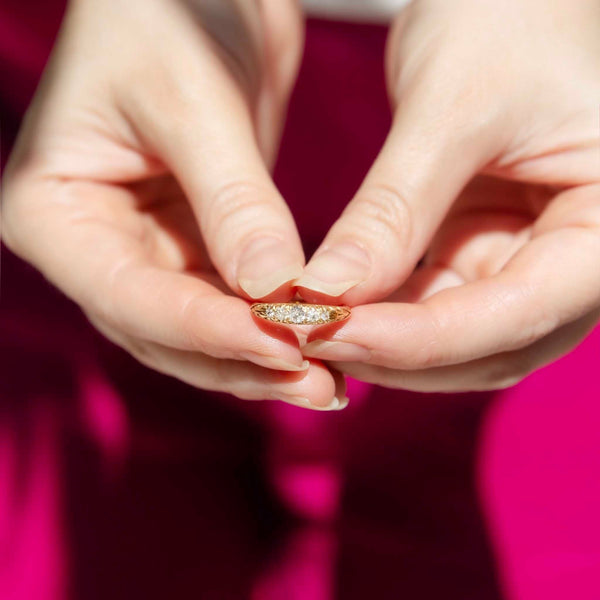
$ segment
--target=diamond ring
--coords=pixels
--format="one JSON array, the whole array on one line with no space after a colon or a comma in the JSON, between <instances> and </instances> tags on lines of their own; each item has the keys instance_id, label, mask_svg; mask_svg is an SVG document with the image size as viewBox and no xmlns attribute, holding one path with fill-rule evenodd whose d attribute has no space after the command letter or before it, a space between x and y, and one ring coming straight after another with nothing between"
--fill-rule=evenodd
<instances>
[{"instance_id":1,"label":"diamond ring","mask_svg":"<svg viewBox=\"0 0 600 600\"><path fill-rule=\"evenodd\" d=\"M309 325L326 324L344 320L350 316L350 308L346 306L342 306L311 304L299 302L291 302L289 303L256 303L251 305L250 309L255 316L267 320L278 323L302 325Z\"/></svg>"}]
</instances>

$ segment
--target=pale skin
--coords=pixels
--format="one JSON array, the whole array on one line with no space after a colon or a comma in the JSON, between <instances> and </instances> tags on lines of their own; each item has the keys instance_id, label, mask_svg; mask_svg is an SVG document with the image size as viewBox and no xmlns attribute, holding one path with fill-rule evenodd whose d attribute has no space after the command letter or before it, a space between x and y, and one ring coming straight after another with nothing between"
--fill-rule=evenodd
<instances>
[{"instance_id":1,"label":"pale skin","mask_svg":"<svg viewBox=\"0 0 600 600\"><path fill-rule=\"evenodd\" d=\"M79 304L95 327L147 365L203 389L225 391L245 399L278 399L308 408L329 409L346 406L343 373L385 386L425 391L492 390L510 385L577 346L600 318L600 4L595 0L505 0L417 0L396 19L388 44L386 68L394 119L389 136L363 184L307 265L294 222L269 173L302 48L302 19L298 8L289 0L188 0L113 0L101 4L80 0L71 3L56 49L22 129L4 179L3 233L6 244ZM261 325L249 315L248 300L286 301L297 291L309 301L352 305L352 317L340 325L316 328L300 339Z\"/></svg>"}]
</instances>

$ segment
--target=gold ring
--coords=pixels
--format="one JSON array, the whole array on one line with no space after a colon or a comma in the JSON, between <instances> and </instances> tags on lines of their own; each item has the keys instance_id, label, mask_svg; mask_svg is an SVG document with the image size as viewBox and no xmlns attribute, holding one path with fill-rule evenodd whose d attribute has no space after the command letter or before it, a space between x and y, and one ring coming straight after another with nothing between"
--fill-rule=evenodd
<instances>
[{"instance_id":1,"label":"gold ring","mask_svg":"<svg viewBox=\"0 0 600 600\"><path fill-rule=\"evenodd\" d=\"M350 316L350 308L346 306L342 306L311 304L299 302L292 302L288 303L255 303L251 305L250 309L254 315L260 318L274 322L279 323L302 325L307 325L326 324L344 320Z\"/></svg>"}]
</instances>

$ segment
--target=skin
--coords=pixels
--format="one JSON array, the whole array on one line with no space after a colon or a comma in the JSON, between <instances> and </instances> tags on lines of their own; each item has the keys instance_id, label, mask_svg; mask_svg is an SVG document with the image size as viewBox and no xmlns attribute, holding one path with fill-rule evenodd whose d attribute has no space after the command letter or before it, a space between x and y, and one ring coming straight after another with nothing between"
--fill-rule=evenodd
<instances>
[{"instance_id":1,"label":"skin","mask_svg":"<svg viewBox=\"0 0 600 600\"><path fill-rule=\"evenodd\" d=\"M146 365L204 389L228 392L245 399L278 399L309 408L336 408L344 405L345 385L342 375L330 371L318 360L305 361L294 337L265 329L251 317L246 300L258 297L285 301L293 295L291 280L300 275L305 261L295 224L267 171L276 151L283 115L301 54L303 33L300 15L292 2L273 0L261 2L226 1L114 0L100 4L89 0L71 2L50 61L28 114L6 171L3 222L4 241L16 253L37 267L47 278L76 302L99 330ZM256 280L268 268L269 281Z\"/></svg>"},{"instance_id":2,"label":"skin","mask_svg":"<svg viewBox=\"0 0 600 600\"><path fill-rule=\"evenodd\" d=\"M381 385L426 391L457 391L505 387L575 347L600 317L600 170L598 164L598 106L600 95L600 4L595 0L506 0L417 0L398 16L389 38L386 67L394 118L389 136L365 181L306 266L297 230L269 175L302 47L302 22L296 6L288 0L126 0L98 3L72 1L55 49L4 176L3 232L5 243L78 303L98 329L146 365L202 388L229 392L244 399L276 398L308 408L342 408L347 402L341 372ZM292 332L256 322L248 312L248 300L288 301L297 290L308 301L353 305L353 317L339 325Z\"/></svg>"},{"instance_id":3,"label":"skin","mask_svg":"<svg viewBox=\"0 0 600 600\"><path fill-rule=\"evenodd\" d=\"M600 2L589 0L546 2L540 0L474 1L417 0L398 17L388 43L387 76L395 116L389 137L360 188L297 281L304 297L312 302L330 299L355 306L352 317L341 326L312 332L303 354L328 360L331 365L354 377L387 386L422 391L461 391L496 389L513 385L528 374L573 349L597 323L600 316L600 180L598 112L600 100Z\"/></svg>"}]
</instances>

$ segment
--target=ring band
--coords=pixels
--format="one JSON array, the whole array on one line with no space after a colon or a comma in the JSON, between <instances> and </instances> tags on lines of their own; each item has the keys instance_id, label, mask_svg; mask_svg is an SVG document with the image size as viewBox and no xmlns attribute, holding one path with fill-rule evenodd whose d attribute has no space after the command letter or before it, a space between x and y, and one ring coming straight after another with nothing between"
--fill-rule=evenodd
<instances>
[{"instance_id":1,"label":"ring band","mask_svg":"<svg viewBox=\"0 0 600 600\"><path fill-rule=\"evenodd\" d=\"M288 303L256 303L251 305L250 309L253 314L258 317L273 322L278 323L302 325L309 325L326 324L344 320L350 316L350 308L346 306L342 306L311 304L299 302L292 302Z\"/></svg>"}]
</instances>

